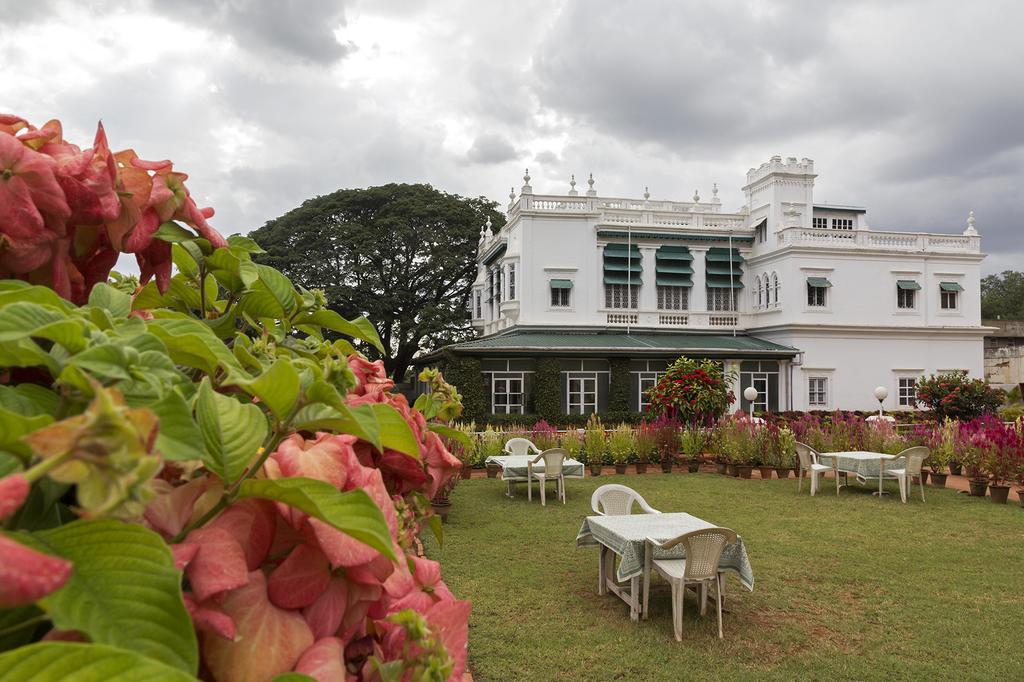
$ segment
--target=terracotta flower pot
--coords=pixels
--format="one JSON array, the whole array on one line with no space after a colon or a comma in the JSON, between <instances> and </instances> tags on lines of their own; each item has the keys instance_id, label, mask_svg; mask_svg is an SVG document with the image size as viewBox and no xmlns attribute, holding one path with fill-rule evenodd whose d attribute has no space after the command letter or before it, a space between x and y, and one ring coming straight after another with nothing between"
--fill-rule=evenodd
<instances>
[{"instance_id":1,"label":"terracotta flower pot","mask_svg":"<svg viewBox=\"0 0 1024 682\"><path fill-rule=\"evenodd\" d=\"M637 474L645 474L647 470L648 464L647 462L636 462L634 465Z\"/></svg>"},{"instance_id":2,"label":"terracotta flower pot","mask_svg":"<svg viewBox=\"0 0 1024 682\"><path fill-rule=\"evenodd\" d=\"M753 466L749 465L737 465L736 467L737 473L739 478L750 479L752 475Z\"/></svg>"},{"instance_id":3,"label":"terracotta flower pot","mask_svg":"<svg viewBox=\"0 0 1024 682\"><path fill-rule=\"evenodd\" d=\"M487 464L486 466L487 478L496 478L500 467L495 464Z\"/></svg>"},{"instance_id":4,"label":"terracotta flower pot","mask_svg":"<svg viewBox=\"0 0 1024 682\"><path fill-rule=\"evenodd\" d=\"M615 466L615 472L619 475L623 475L627 473L628 464L624 463L617 463L613 466Z\"/></svg>"},{"instance_id":5,"label":"terracotta flower pot","mask_svg":"<svg viewBox=\"0 0 1024 682\"><path fill-rule=\"evenodd\" d=\"M983 497L985 496L988 483L987 479L980 478L969 480L970 492L971 496Z\"/></svg>"},{"instance_id":6,"label":"terracotta flower pot","mask_svg":"<svg viewBox=\"0 0 1024 682\"><path fill-rule=\"evenodd\" d=\"M698 473L701 465L701 460L688 460L688 473Z\"/></svg>"},{"instance_id":7,"label":"terracotta flower pot","mask_svg":"<svg viewBox=\"0 0 1024 682\"><path fill-rule=\"evenodd\" d=\"M431 505L435 515L436 515L441 519L442 523L446 523L451 506L450 500L432 500Z\"/></svg>"},{"instance_id":8,"label":"terracotta flower pot","mask_svg":"<svg viewBox=\"0 0 1024 682\"><path fill-rule=\"evenodd\" d=\"M736 477L738 475L737 468L735 464L730 463L726 465L726 472L728 476Z\"/></svg>"},{"instance_id":9,"label":"terracotta flower pot","mask_svg":"<svg viewBox=\"0 0 1024 682\"><path fill-rule=\"evenodd\" d=\"M992 503L1001 504L1006 504L1008 497L1009 489L1009 485L998 485L990 484L988 487Z\"/></svg>"},{"instance_id":10,"label":"terracotta flower pot","mask_svg":"<svg viewBox=\"0 0 1024 682\"><path fill-rule=\"evenodd\" d=\"M772 478L772 474L774 470L773 467L763 466L758 467L760 475L762 480L769 480Z\"/></svg>"},{"instance_id":11,"label":"terracotta flower pot","mask_svg":"<svg viewBox=\"0 0 1024 682\"><path fill-rule=\"evenodd\" d=\"M660 462L662 473L671 473L673 465L673 460L665 458Z\"/></svg>"},{"instance_id":12,"label":"terracotta flower pot","mask_svg":"<svg viewBox=\"0 0 1024 682\"><path fill-rule=\"evenodd\" d=\"M593 464L593 463L589 465L591 476L600 476L602 469L602 464Z\"/></svg>"},{"instance_id":13,"label":"terracotta flower pot","mask_svg":"<svg viewBox=\"0 0 1024 682\"><path fill-rule=\"evenodd\" d=\"M780 479L784 479L788 477L789 473L789 469L785 467L775 467L776 476Z\"/></svg>"},{"instance_id":14,"label":"terracotta flower pot","mask_svg":"<svg viewBox=\"0 0 1024 682\"><path fill-rule=\"evenodd\" d=\"M956 462L952 462L949 464L950 474L953 475L958 476L962 475L962 464Z\"/></svg>"},{"instance_id":15,"label":"terracotta flower pot","mask_svg":"<svg viewBox=\"0 0 1024 682\"><path fill-rule=\"evenodd\" d=\"M931 485L935 487L945 487L948 474L942 473L932 472L930 476L931 481Z\"/></svg>"},{"instance_id":16,"label":"terracotta flower pot","mask_svg":"<svg viewBox=\"0 0 1024 682\"><path fill-rule=\"evenodd\" d=\"M716 472L719 474L725 475L727 472L727 467L726 463L722 462L715 462Z\"/></svg>"},{"instance_id":17,"label":"terracotta flower pot","mask_svg":"<svg viewBox=\"0 0 1024 682\"><path fill-rule=\"evenodd\" d=\"M1023 509L1024 507L1024 488L1018 488L1016 491L1020 505Z\"/></svg>"},{"instance_id":18,"label":"terracotta flower pot","mask_svg":"<svg viewBox=\"0 0 1024 682\"><path fill-rule=\"evenodd\" d=\"M920 482L923 484L927 484L928 482L929 475L929 471L927 470L922 470L920 476Z\"/></svg>"},{"instance_id":19,"label":"terracotta flower pot","mask_svg":"<svg viewBox=\"0 0 1024 682\"><path fill-rule=\"evenodd\" d=\"M462 479L467 479L471 478L472 472L472 468L464 463L460 469L460 474Z\"/></svg>"}]
</instances>

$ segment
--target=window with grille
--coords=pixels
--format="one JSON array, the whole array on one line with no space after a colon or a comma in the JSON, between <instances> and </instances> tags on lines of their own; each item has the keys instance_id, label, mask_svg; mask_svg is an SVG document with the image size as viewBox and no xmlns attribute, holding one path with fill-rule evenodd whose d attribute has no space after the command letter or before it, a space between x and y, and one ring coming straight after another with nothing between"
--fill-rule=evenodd
<instances>
[{"instance_id":1,"label":"window with grille","mask_svg":"<svg viewBox=\"0 0 1024 682\"><path fill-rule=\"evenodd\" d=\"M827 287L819 286L808 284L807 287L807 305L810 307L827 307Z\"/></svg>"},{"instance_id":2,"label":"window with grille","mask_svg":"<svg viewBox=\"0 0 1024 682\"><path fill-rule=\"evenodd\" d=\"M779 300L780 287L779 280L777 274L773 273L772 278L772 290L773 288L772 301L776 307L777 305L778 307L780 299Z\"/></svg>"},{"instance_id":3,"label":"window with grille","mask_svg":"<svg viewBox=\"0 0 1024 682\"><path fill-rule=\"evenodd\" d=\"M917 379L914 377L900 377L898 380L898 406L916 407L917 402L916 395L916 385Z\"/></svg>"},{"instance_id":4,"label":"window with grille","mask_svg":"<svg viewBox=\"0 0 1024 682\"><path fill-rule=\"evenodd\" d=\"M853 230L853 219L847 218L834 218L832 221L832 229Z\"/></svg>"},{"instance_id":5,"label":"window with grille","mask_svg":"<svg viewBox=\"0 0 1024 682\"><path fill-rule=\"evenodd\" d=\"M812 407L827 407L827 395L828 381L827 377L810 377L808 380L808 405Z\"/></svg>"},{"instance_id":6,"label":"window with grille","mask_svg":"<svg viewBox=\"0 0 1024 682\"><path fill-rule=\"evenodd\" d=\"M567 406L569 414L589 414L597 411L597 373L569 372L567 376Z\"/></svg>"},{"instance_id":7,"label":"window with grille","mask_svg":"<svg viewBox=\"0 0 1024 682\"><path fill-rule=\"evenodd\" d=\"M762 281L760 277L756 277L756 306L759 310L762 306L762 300L763 292Z\"/></svg>"},{"instance_id":8,"label":"window with grille","mask_svg":"<svg viewBox=\"0 0 1024 682\"><path fill-rule=\"evenodd\" d=\"M812 228L824 229L828 227L828 219L824 217L812 217Z\"/></svg>"},{"instance_id":9,"label":"window with grille","mask_svg":"<svg viewBox=\"0 0 1024 682\"><path fill-rule=\"evenodd\" d=\"M571 289L567 288L553 288L550 289L551 295L551 307L570 307L570 299Z\"/></svg>"},{"instance_id":10,"label":"window with grille","mask_svg":"<svg viewBox=\"0 0 1024 682\"><path fill-rule=\"evenodd\" d=\"M638 305L639 286L635 285L619 284L605 284L605 307L611 309L636 309Z\"/></svg>"},{"instance_id":11,"label":"window with grille","mask_svg":"<svg viewBox=\"0 0 1024 682\"><path fill-rule=\"evenodd\" d=\"M916 302L916 291L912 289L905 289L897 288L897 305L898 309L907 310L915 308Z\"/></svg>"},{"instance_id":12,"label":"window with grille","mask_svg":"<svg viewBox=\"0 0 1024 682\"><path fill-rule=\"evenodd\" d=\"M475 294L475 306L474 310L475 314L475 319L479 319L482 318L482 294L478 290Z\"/></svg>"},{"instance_id":13,"label":"window with grille","mask_svg":"<svg viewBox=\"0 0 1024 682\"><path fill-rule=\"evenodd\" d=\"M508 297L511 301L516 299L516 267L515 263L508 263Z\"/></svg>"},{"instance_id":14,"label":"window with grille","mask_svg":"<svg viewBox=\"0 0 1024 682\"><path fill-rule=\"evenodd\" d=\"M958 309L958 292L952 291L940 291L940 307L944 310L954 310Z\"/></svg>"},{"instance_id":15,"label":"window with grille","mask_svg":"<svg viewBox=\"0 0 1024 682\"><path fill-rule=\"evenodd\" d=\"M709 287L707 290L707 309L710 311L720 312L718 311L733 312L736 310L736 298L734 289L718 288L713 288Z\"/></svg>"},{"instance_id":16,"label":"window with grille","mask_svg":"<svg viewBox=\"0 0 1024 682\"><path fill-rule=\"evenodd\" d=\"M675 286L657 286L657 308L660 310L688 310L688 288Z\"/></svg>"},{"instance_id":17,"label":"window with grille","mask_svg":"<svg viewBox=\"0 0 1024 682\"><path fill-rule=\"evenodd\" d=\"M520 373L501 377L495 376L492 380L492 414L523 414L524 394L523 390L524 382L524 374Z\"/></svg>"}]
</instances>

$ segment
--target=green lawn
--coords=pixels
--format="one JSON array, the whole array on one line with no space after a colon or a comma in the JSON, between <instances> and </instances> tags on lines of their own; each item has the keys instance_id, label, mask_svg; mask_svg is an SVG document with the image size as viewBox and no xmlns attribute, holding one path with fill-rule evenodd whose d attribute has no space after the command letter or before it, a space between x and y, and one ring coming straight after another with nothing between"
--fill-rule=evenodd
<instances>
[{"instance_id":1,"label":"green lawn","mask_svg":"<svg viewBox=\"0 0 1024 682\"><path fill-rule=\"evenodd\" d=\"M513 500L503 496L504 484L494 479L463 480L455 491L442 549L428 539L426 552L442 562L444 576L455 595L473 600L469 645L470 668L477 680L829 679L892 679L929 678L1018 679L1022 673L1020 618L1024 604L1024 511L1016 505L1001 506L950 491L926 487L927 503L900 504L898 494L880 500L870 495L871 487L844 489L840 498L826 492L813 498L796 494L796 481L737 480L711 473L604 477L567 482L568 505L527 503L524 489ZM685 511L742 534L755 574L755 592L749 593L729 574L724 641L717 640L713 607L700 619L693 594L687 596L683 643L673 641L667 585L656 581L652 587L650 621L631 623L627 605L613 596L597 596L597 550L575 547L575 538L596 486L614 482L630 485L661 511Z\"/></svg>"}]
</instances>

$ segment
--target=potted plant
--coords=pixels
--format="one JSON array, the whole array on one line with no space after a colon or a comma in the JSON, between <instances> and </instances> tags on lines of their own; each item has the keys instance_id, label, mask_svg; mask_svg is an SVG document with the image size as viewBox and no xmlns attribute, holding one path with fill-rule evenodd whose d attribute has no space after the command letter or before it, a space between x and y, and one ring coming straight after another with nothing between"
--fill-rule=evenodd
<instances>
[{"instance_id":1,"label":"potted plant","mask_svg":"<svg viewBox=\"0 0 1024 682\"><path fill-rule=\"evenodd\" d=\"M488 478L496 478L500 469L498 464L487 461L489 458L502 455L504 446L502 432L494 429L489 424L484 431L480 434L479 443L480 457L484 460Z\"/></svg>"},{"instance_id":2,"label":"potted plant","mask_svg":"<svg viewBox=\"0 0 1024 682\"><path fill-rule=\"evenodd\" d=\"M607 447L605 431L602 423L596 414L591 414L588 419L583 440L583 451L592 476L600 476Z\"/></svg>"},{"instance_id":3,"label":"potted plant","mask_svg":"<svg viewBox=\"0 0 1024 682\"><path fill-rule=\"evenodd\" d=\"M558 447L558 434L556 429L545 420L540 420L533 425L532 430L532 441L539 450L544 451Z\"/></svg>"},{"instance_id":4,"label":"potted plant","mask_svg":"<svg viewBox=\"0 0 1024 682\"><path fill-rule=\"evenodd\" d=\"M762 480L770 480L777 465L777 442L778 428L773 424L765 424L756 428L755 435L757 460L759 473Z\"/></svg>"},{"instance_id":5,"label":"potted plant","mask_svg":"<svg viewBox=\"0 0 1024 682\"><path fill-rule=\"evenodd\" d=\"M797 461L795 446L797 440L793 431L786 427L778 428L777 436L775 440L775 449L776 471L778 478L786 478L795 472Z\"/></svg>"},{"instance_id":6,"label":"potted plant","mask_svg":"<svg viewBox=\"0 0 1024 682\"><path fill-rule=\"evenodd\" d=\"M608 442L608 449L615 467L616 473L620 475L625 474L628 466L628 461L634 450L634 438L632 428L627 424L621 423L615 429L611 431Z\"/></svg>"},{"instance_id":7,"label":"potted plant","mask_svg":"<svg viewBox=\"0 0 1024 682\"><path fill-rule=\"evenodd\" d=\"M430 502L434 513L440 518L442 523L446 524L451 506L450 496L461 478L457 476L452 476L446 483L439 488Z\"/></svg>"},{"instance_id":8,"label":"potted plant","mask_svg":"<svg viewBox=\"0 0 1024 682\"><path fill-rule=\"evenodd\" d=\"M686 459L689 473L697 473L702 460L702 456L705 450L708 437L707 431L700 427L688 427L680 430L680 444L681 450Z\"/></svg>"},{"instance_id":9,"label":"potted plant","mask_svg":"<svg viewBox=\"0 0 1024 682\"><path fill-rule=\"evenodd\" d=\"M1009 488L1008 482L1016 475L1018 468L1018 462L1021 456L1022 441L1020 432L1013 427L1007 427L997 420L991 420L987 426L986 434L989 442L989 446L982 457L989 480L989 495L994 503L1005 504L1008 498Z\"/></svg>"},{"instance_id":10,"label":"potted plant","mask_svg":"<svg viewBox=\"0 0 1024 682\"><path fill-rule=\"evenodd\" d=\"M651 426L645 422L641 422L634 431L634 445L637 457L635 464L637 474L645 474L650 458L656 447L657 442L655 433Z\"/></svg>"},{"instance_id":11,"label":"potted plant","mask_svg":"<svg viewBox=\"0 0 1024 682\"><path fill-rule=\"evenodd\" d=\"M969 479L970 495L984 498L989 481L982 471L982 454L988 447L988 441L981 420L973 420L969 422L959 422L957 435L958 459Z\"/></svg>"},{"instance_id":12,"label":"potted plant","mask_svg":"<svg viewBox=\"0 0 1024 682\"><path fill-rule=\"evenodd\" d=\"M581 455L583 443L583 430L571 428L561 434L560 445L568 454L571 459L581 460Z\"/></svg>"},{"instance_id":13,"label":"potted plant","mask_svg":"<svg viewBox=\"0 0 1024 682\"><path fill-rule=\"evenodd\" d=\"M661 416L654 424L656 435L657 449L661 467L663 473L671 473L673 465L679 450L679 424L671 419Z\"/></svg>"}]
</instances>

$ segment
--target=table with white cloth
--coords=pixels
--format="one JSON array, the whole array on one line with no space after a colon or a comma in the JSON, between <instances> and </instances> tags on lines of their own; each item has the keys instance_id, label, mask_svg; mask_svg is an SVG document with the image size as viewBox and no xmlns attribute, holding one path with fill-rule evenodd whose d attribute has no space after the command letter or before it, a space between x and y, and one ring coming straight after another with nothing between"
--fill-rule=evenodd
<instances>
[{"instance_id":1,"label":"table with white cloth","mask_svg":"<svg viewBox=\"0 0 1024 682\"><path fill-rule=\"evenodd\" d=\"M507 494L511 497L512 483L528 482L528 470L530 462L536 459L537 455L502 455L500 456L490 456L485 460L485 464L493 464L499 466L502 472L501 479L507 482L508 486ZM562 474L566 478L584 478L584 464L572 458L563 460ZM542 459L533 464L533 472L544 473L544 460Z\"/></svg>"},{"instance_id":2,"label":"table with white cloth","mask_svg":"<svg viewBox=\"0 0 1024 682\"><path fill-rule=\"evenodd\" d=\"M599 595L609 591L624 600L630 607L630 618L637 621L641 615L640 586L644 566L647 537L661 543L692 531L718 527L689 513L675 513L640 514L586 517L576 539L578 547L599 547L601 551L599 566ZM737 535L737 540L725 547L720 558L719 572L734 572L745 587L753 591L754 577L743 540ZM654 558L685 558L684 547L680 544L668 550L655 550ZM615 555L621 558L617 571L612 569ZM629 582L628 593L619 582Z\"/></svg>"},{"instance_id":3,"label":"table with white cloth","mask_svg":"<svg viewBox=\"0 0 1024 682\"><path fill-rule=\"evenodd\" d=\"M861 482L877 478L879 482L878 496L884 495L883 483L885 478L895 479L895 476L887 475L885 470L886 464L892 460L896 459L895 455L874 452L860 451L842 451L844 452L819 453L819 459L823 464L834 465L838 473L853 475Z\"/></svg>"}]
</instances>

